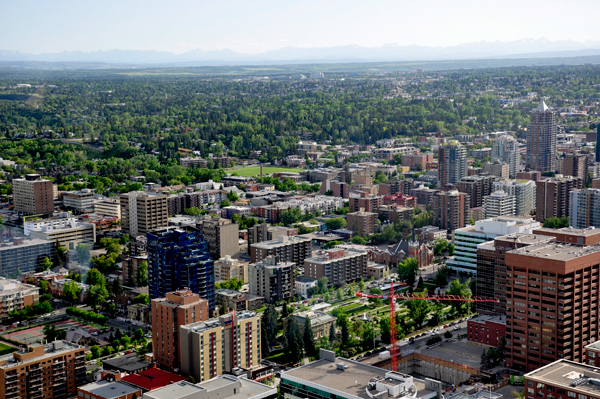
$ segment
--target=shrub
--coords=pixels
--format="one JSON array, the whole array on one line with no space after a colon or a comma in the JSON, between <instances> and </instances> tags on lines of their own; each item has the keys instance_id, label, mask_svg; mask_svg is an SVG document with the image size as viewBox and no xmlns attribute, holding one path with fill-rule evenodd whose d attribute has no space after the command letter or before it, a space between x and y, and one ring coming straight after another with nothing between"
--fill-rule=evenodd
<instances>
[{"instance_id":1,"label":"shrub","mask_svg":"<svg viewBox=\"0 0 600 399\"><path fill-rule=\"evenodd\" d=\"M431 337L426 341L426 345L433 345L442 341L442 337L438 334L435 335Z\"/></svg>"}]
</instances>

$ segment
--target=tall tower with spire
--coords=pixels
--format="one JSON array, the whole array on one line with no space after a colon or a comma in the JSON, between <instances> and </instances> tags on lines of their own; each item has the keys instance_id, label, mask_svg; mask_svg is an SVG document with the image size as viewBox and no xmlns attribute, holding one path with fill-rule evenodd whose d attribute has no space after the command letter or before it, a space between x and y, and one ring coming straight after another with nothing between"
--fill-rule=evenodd
<instances>
[{"instance_id":1,"label":"tall tower with spire","mask_svg":"<svg viewBox=\"0 0 600 399\"><path fill-rule=\"evenodd\" d=\"M531 169L542 172L555 171L556 167L557 135L556 112L551 110L542 100L537 108L532 109L530 116L530 124L527 136L527 162Z\"/></svg>"}]
</instances>

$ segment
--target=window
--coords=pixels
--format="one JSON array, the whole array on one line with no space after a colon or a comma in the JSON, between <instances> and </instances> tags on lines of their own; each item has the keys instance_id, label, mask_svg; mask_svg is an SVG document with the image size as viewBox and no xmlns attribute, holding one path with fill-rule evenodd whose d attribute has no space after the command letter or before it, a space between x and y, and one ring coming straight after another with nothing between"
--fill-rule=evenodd
<instances>
[{"instance_id":1,"label":"window","mask_svg":"<svg viewBox=\"0 0 600 399\"><path fill-rule=\"evenodd\" d=\"M575 392L570 391L566 394L570 397L575 398L576 396Z\"/></svg>"}]
</instances>

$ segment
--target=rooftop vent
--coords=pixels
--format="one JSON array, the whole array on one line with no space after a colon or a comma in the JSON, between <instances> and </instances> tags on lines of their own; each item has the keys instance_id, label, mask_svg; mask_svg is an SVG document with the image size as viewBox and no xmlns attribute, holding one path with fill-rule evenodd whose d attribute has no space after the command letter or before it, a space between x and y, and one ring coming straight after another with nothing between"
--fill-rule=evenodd
<instances>
[{"instance_id":1,"label":"rooftop vent","mask_svg":"<svg viewBox=\"0 0 600 399\"><path fill-rule=\"evenodd\" d=\"M336 364L338 370L340 370L344 371L344 370L349 368L345 363L341 362Z\"/></svg>"}]
</instances>

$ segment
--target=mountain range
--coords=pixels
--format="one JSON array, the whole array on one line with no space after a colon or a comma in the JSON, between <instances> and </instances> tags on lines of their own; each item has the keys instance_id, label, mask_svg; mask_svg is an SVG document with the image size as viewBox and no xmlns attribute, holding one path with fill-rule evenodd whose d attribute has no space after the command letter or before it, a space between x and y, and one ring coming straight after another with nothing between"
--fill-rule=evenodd
<instances>
[{"instance_id":1,"label":"mountain range","mask_svg":"<svg viewBox=\"0 0 600 399\"><path fill-rule=\"evenodd\" d=\"M600 41L579 42L566 40L552 41L543 39L524 39L516 41L474 42L445 47L387 44L379 47L363 47L356 45L305 48L297 47L287 47L256 54L242 53L227 49L206 51L198 49L179 54L170 52L151 50L112 50L88 52L77 51L54 53L31 54L8 50L0 50L0 62L96 62L113 64L183 66L266 64L368 62L420 61L486 59L531 58L572 57L600 55Z\"/></svg>"}]
</instances>

